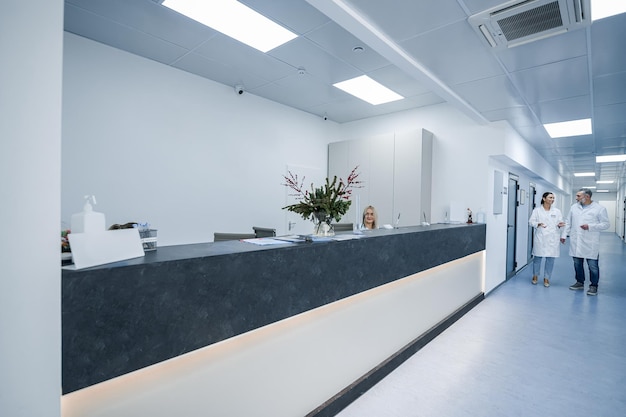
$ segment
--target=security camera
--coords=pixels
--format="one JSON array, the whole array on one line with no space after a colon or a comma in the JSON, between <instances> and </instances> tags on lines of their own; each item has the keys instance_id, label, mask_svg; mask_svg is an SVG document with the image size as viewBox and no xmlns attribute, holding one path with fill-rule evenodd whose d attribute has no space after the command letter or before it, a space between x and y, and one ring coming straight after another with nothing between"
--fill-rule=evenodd
<instances>
[{"instance_id":1,"label":"security camera","mask_svg":"<svg viewBox=\"0 0 626 417\"><path fill-rule=\"evenodd\" d=\"M238 95L242 95L244 93L245 89L243 85L235 85L234 89L235 91Z\"/></svg>"},{"instance_id":2,"label":"security camera","mask_svg":"<svg viewBox=\"0 0 626 417\"><path fill-rule=\"evenodd\" d=\"M322 118L324 121L328 120L328 117L326 113L322 116Z\"/></svg>"}]
</instances>

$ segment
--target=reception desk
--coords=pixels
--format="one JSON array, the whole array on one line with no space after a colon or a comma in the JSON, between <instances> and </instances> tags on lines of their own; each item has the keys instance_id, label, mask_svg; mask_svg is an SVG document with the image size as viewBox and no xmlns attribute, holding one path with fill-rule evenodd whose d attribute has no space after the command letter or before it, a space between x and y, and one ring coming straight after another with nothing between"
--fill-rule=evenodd
<instances>
[{"instance_id":1,"label":"reception desk","mask_svg":"<svg viewBox=\"0 0 626 417\"><path fill-rule=\"evenodd\" d=\"M355 307L360 303L388 303L399 306L403 302L420 312L419 300L393 300L393 290L408 296L408 285L437 285L435 277L430 284L419 275L435 270L448 275L463 288L460 292L450 288L441 288L442 293L432 294L432 308L423 303L426 330L453 317L457 318L482 299L482 254L485 248L486 225L442 224L365 232L362 238L328 242L296 243L262 246L237 241L163 247L140 258L81 270L63 270L62 292L63 392L67 394L169 360L204 349L225 348L229 343L271 331L274 338L294 334L321 317L343 312L362 323L365 318ZM402 328L389 337L406 332L401 338L376 352L380 359L366 358L373 366L356 365L347 378L352 381L371 374L373 368L395 357L426 333L421 326L400 324ZM470 256L475 267L437 270ZM323 416L324 401L309 399L311 406L298 404ZM340 391L327 382L322 383L330 394L321 392L319 398L329 400ZM437 299L450 293L451 304L440 311ZM414 320L399 310L391 321ZM313 358L320 348L309 343L309 358ZM278 416L281 412L269 411L269 415ZM350 385L340 381L342 390ZM367 307L366 311L375 312L375 307ZM326 361L324 352L318 360ZM334 342L326 339L324 346Z\"/></svg>"}]
</instances>

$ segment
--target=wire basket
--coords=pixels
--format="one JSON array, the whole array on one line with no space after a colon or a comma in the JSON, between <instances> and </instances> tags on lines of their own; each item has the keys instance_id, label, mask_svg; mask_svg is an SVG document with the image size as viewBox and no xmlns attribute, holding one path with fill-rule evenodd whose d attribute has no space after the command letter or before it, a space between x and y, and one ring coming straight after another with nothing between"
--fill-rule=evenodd
<instances>
[{"instance_id":1,"label":"wire basket","mask_svg":"<svg viewBox=\"0 0 626 417\"><path fill-rule=\"evenodd\" d=\"M141 241L144 251L152 251L157 249L157 229L148 229L146 230L140 230L139 232Z\"/></svg>"}]
</instances>

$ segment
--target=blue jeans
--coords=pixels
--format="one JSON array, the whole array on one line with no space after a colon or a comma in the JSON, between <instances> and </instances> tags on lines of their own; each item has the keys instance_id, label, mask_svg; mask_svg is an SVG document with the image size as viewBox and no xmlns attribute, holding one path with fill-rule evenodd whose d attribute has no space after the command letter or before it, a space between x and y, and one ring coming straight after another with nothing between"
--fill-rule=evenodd
<instances>
[{"instance_id":1,"label":"blue jeans","mask_svg":"<svg viewBox=\"0 0 626 417\"><path fill-rule=\"evenodd\" d=\"M573 257L575 272L576 281L584 284L585 280L584 261L586 260L589 271L591 285L598 287L599 277L599 270L598 259L587 259L583 258Z\"/></svg>"},{"instance_id":2,"label":"blue jeans","mask_svg":"<svg viewBox=\"0 0 626 417\"><path fill-rule=\"evenodd\" d=\"M555 259L554 257L545 257L544 274L544 278L549 279L552 273L553 268ZM535 256L533 259L533 276L540 276L541 264L543 257L539 257Z\"/></svg>"}]
</instances>

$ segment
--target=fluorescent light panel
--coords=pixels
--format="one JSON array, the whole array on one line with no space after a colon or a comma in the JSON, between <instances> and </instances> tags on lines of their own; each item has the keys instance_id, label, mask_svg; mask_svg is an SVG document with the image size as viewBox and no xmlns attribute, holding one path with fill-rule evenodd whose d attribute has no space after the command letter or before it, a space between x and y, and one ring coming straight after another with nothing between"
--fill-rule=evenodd
<instances>
[{"instance_id":1,"label":"fluorescent light panel","mask_svg":"<svg viewBox=\"0 0 626 417\"><path fill-rule=\"evenodd\" d=\"M621 154L623 155L614 155L596 156L596 163L618 162L622 162L626 161L626 154Z\"/></svg>"},{"instance_id":2,"label":"fluorescent light panel","mask_svg":"<svg viewBox=\"0 0 626 417\"><path fill-rule=\"evenodd\" d=\"M348 80L333 84L336 87L352 95L373 105L382 104L398 100L405 98L404 97L396 93L365 75Z\"/></svg>"},{"instance_id":3,"label":"fluorescent light panel","mask_svg":"<svg viewBox=\"0 0 626 417\"><path fill-rule=\"evenodd\" d=\"M610 191L608 190L603 189L599 190L596 190L596 193L607 193Z\"/></svg>"},{"instance_id":4,"label":"fluorescent light panel","mask_svg":"<svg viewBox=\"0 0 626 417\"><path fill-rule=\"evenodd\" d=\"M622 0L591 0L591 16L593 21L608 17L626 12L626 2Z\"/></svg>"},{"instance_id":5,"label":"fluorescent light panel","mask_svg":"<svg viewBox=\"0 0 626 417\"><path fill-rule=\"evenodd\" d=\"M600 180L595 182L597 183L595 184L613 184L614 182L614 180Z\"/></svg>"},{"instance_id":6,"label":"fluorescent light panel","mask_svg":"<svg viewBox=\"0 0 626 417\"><path fill-rule=\"evenodd\" d=\"M595 172L581 172L579 173L574 173L574 176L577 177L586 177L595 176Z\"/></svg>"},{"instance_id":7,"label":"fluorescent light panel","mask_svg":"<svg viewBox=\"0 0 626 417\"><path fill-rule=\"evenodd\" d=\"M239 2L235 0L165 0L162 4L167 7L260 51L264 53L297 37L297 35L270 20Z\"/></svg>"},{"instance_id":8,"label":"fluorescent light panel","mask_svg":"<svg viewBox=\"0 0 626 417\"><path fill-rule=\"evenodd\" d=\"M587 135L592 133L591 119L582 119L563 122L544 124L544 127L550 136L552 138L567 137L574 136Z\"/></svg>"}]
</instances>

